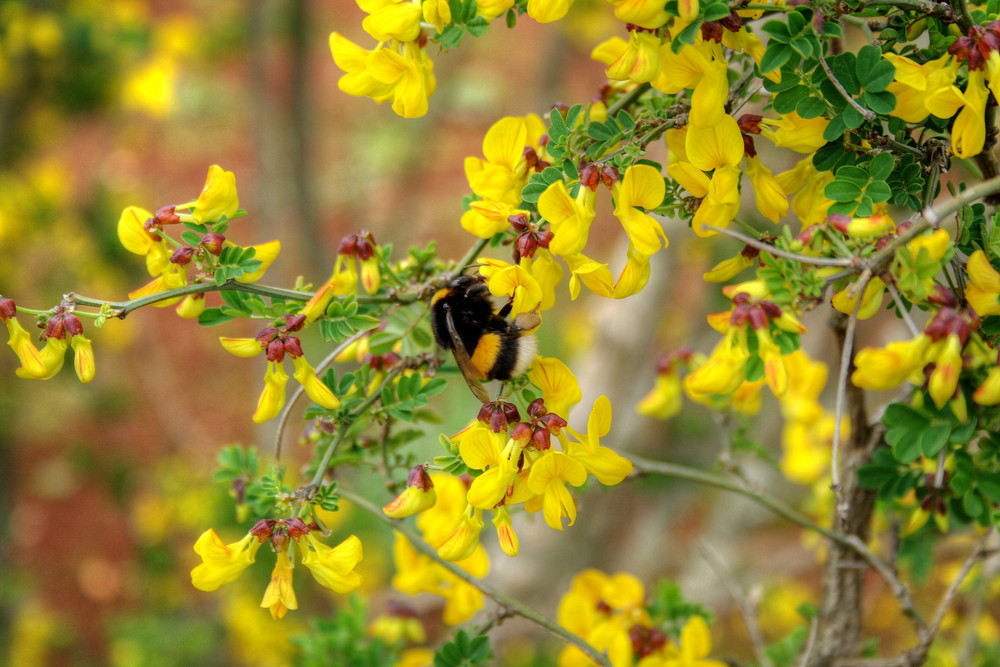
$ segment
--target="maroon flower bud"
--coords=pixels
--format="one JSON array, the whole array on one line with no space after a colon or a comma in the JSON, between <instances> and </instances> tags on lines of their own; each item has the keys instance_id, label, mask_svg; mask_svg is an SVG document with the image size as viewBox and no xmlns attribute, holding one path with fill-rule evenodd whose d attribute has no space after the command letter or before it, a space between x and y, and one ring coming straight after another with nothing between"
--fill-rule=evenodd
<instances>
[{"instance_id":1,"label":"maroon flower bud","mask_svg":"<svg viewBox=\"0 0 1000 667\"><path fill-rule=\"evenodd\" d=\"M489 422L491 431L495 433L499 433L505 430L507 425L507 420L505 415L502 410L494 408L490 415L490 419Z\"/></svg>"},{"instance_id":2,"label":"maroon flower bud","mask_svg":"<svg viewBox=\"0 0 1000 667\"><path fill-rule=\"evenodd\" d=\"M302 329L306 322L306 315L302 314L299 314L288 317L288 318L284 327L285 331L290 332L296 332Z\"/></svg>"},{"instance_id":3,"label":"maroon flower bud","mask_svg":"<svg viewBox=\"0 0 1000 667\"><path fill-rule=\"evenodd\" d=\"M737 121L738 126L742 132L752 134L760 134L761 132L760 123L764 117L757 114L742 114Z\"/></svg>"},{"instance_id":4,"label":"maroon flower bud","mask_svg":"<svg viewBox=\"0 0 1000 667\"><path fill-rule=\"evenodd\" d=\"M172 263L184 266L190 263L195 251L194 247L184 245L177 248L172 254L169 260Z\"/></svg>"},{"instance_id":5,"label":"maroon flower bud","mask_svg":"<svg viewBox=\"0 0 1000 667\"><path fill-rule=\"evenodd\" d=\"M851 222L853 218L842 214L830 214L827 218L827 223L832 227L842 233L847 234L848 226Z\"/></svg>"},{"instance_id":6,"label":"maroon flower bud","mask_svg":"<svg viewBox=\"0 0 1000 667\"><path fill-rule=\"evenodd\" d=\"M748 309L748 321L751 327L756 330L763 329L767 329L769 326L769 321L766 313L763 308L759 307L752 307Z\"/></svg>"},{"instance_id":7,"label":"maroon flower bud","mask_svg":"<svg viewBox=\"0 0 1000 667\"><path fill-rule=\"evenodd\" d=\"M154 224L159 226L172 224L176 224L180 222L180 218L175 212L175 206L172 205L168 206L163 206L156 211L152 219Z\"/></svg>"},{"instance_id":8,"label":"maroon flower bud","mask_svg":"<svg viewBox=\"0 0 1000 667\"><path fill-rule=\"evenodd\" d=\"M407 479L407 486L418 488L422 491L428 491L433 487L433 483L430 477L427 473L426 465L419 465L412 468L409 473Z\"/></svg>"},{"instance_id":9,"label":"maroon flower bud","mask_svg":"<svg viewBox=\"0 0 1000 667\"><path fill-rule=\"evenodd\" d=\"M518 422L515 426L511 434L511 439L517 442L526 442L530 440L533 434L531 426L525 422Z\"/></svg>"},{"instance_id":10,"label":"maroon flower bud","mask_svg":"<svg viewBox=\"0 0 1000 667\"><path fill-rule=\"evenodd\" d=\"M284 339L283 346L283 350L294 358L302 357L304 353L301 347L300 341L297 337L289 336Z\"/></svg>"},{"instance_id":11,"label":"maroon flower bud","mask_svg":"<svg viewBox=\"0 0 1000 667\"><path fill-rule=\"evenodd\" d=\"M266 350L266 354L268 361L277 362L283 361L285 351L284 342L279 338L275 338L267 344Z\"/></svg>"},{"instance_id":12,"label":"maroon flower bud","mask_svg":"<svg viewBox=\"0 0 1000 667\"><path fill-rule=\"evenodd\" d=\"M935 284L932 294L928 296L928 301L936 305L951 308L958 308L958 299L954 292L939 284Z\"/></svg>"},{"instance_id":13,"label":"maroon flower bud","mask_svg":"<svg viewBox=\"0 0 1000 667\"><path fill-rule=\"evenodd\" d=\"M604 165L601 170L601 180L607 188L611 188L613 184L619 181L620 177L617 169L610 165Z\"/></svg>"},{"instance_id":14,"label":"maroon flower bud","mask_svg":"<svg viewBox=\"0 0 1000 667\"><path fill-rule=\"evenodd\" d=\"M72 313L66 313L63 317L63 324L66 332L73 336L81 335L83 331L81 321L78 316Z\"/></svg>"},{"instance_id":15,"label":"maroon flower bud","mask_svg":"<svg viewBox=\"0 0 1000 667\"><path fill-rule=\"evenodd\" d=\"M764 300L759 302L759 305L770 319L776 319L781 317L782 313L781 307L772 302Z\"/></svg>"},{"instance_id":16,"label":"maroon flower bud","mask_svg":"<svg viewBox=\"0 0 1000 667\"><path fill-rule=\"evenodd\" d=\"M742 137L744 145L744 151L748 157L756 157L757 153L754 140L752 136L743 132Z\"/></svg>"},{"instance_id":17,"label":"maroon flower bud","mask_svg":"<svg viewBox=\"0 0 1000 667\"><path fill-rule=\"evenodd\" d=\"M761 251L758 247L749 245L745 245L743 249L741 250L740 255L747 259L754 259L759 256Z\"/></svg>"},{"instance_id":18,"label":"maroon flower bud","mask_svg":"<svg viewBox=\"0 0 1000 667\"><path fill-rule=\"evenodd\" d=\"M580 171L580 181L581 185L595 191L600 180L600 172L594 164L589 164Z\"/></svg>"},{"instance_id":19,"label":"maroon flower bud","mask_svg":"<svg viewBox=\"0 0 1000 667\"><path fill-rule=\"evenodd\" d=\"M548 248L551 241L554 237L554 232L547 230L545 231L537 233L537 243L540 247L544 248Z\"/></svg>"},{"instance_id":20,"label":"maroon flower bud","mask_svg":"<svg viewBox=\"0 0 1000 667\"><path fill-rule=\"evenodd\" d=\"M16 305L13 299L0 297L0 321L5 321L16 316Z\"/></svg>"},{"instance_id":21,"label":"maroon flower bud","mask_svg":"<svg viewBox=\"0 0 1000 667\"><path fill-rule=\"evenodd\" d=\"M288 531L287 531L290 536L297 539L309 533L309 529L301 518L296 517L285 520Z\"/></svg>"},{"instance_id":22,"label":"maroon flower bud","mask_svg":"<svg viewBox=\"0 0 1000 667\"><path fill-rule=\"evenodd\" d=\"M62 316L57 315L53 317L47 322L45 330L42 336L43 339L55 338L56 339L63 339L65 336L65 330Z\"/></svg>"},{"instance_id":23,"label":"maroon flower bud","mask_svg":"<svg viewBox=\"0 0 1000 667\"><path fill-rule=\"evenodd\" d=\"M739 32L743 26L742 18L732 9L729 15L718 21L722 27L731 32Z\"/></svg>"},{"instance_id":24,"label":"maroon flower bud","mask_svg":"<svg viewBox=\"0 0 1000 667\"><path fill-rule=\"evenodd\" d=\"M269 342L279 333L277 328L273 326L268 326L260 331L254 338L262 343L263 345Z\"/></svg>"},{"instance_id":25,"label":"maroon flower bud","mask_svg":"<svg viewBox=\"0 0 1000 667\"><path fill-rule=\"evenodd\" d=\"M544 428L536 428L532 433L532 443L538 450L543 451L549 449L551 446L551 435L549 430Z\"/></svg>"},{"instance_id":26,"label":"maroon flower bud","mask_svg":"<svg viewBox=\"0 0 1000 667\"><path fill-rule=\"evenodd\" d=\"M220 255L223 248L225 237L221 234L213 232L209 232L200 239L199 246L206 249L212 254L216 256Z\"/></svg>"},{"instance_id":27,"label":"maroon flower bud","mask_svg":"<svg viewBox=\"0 0 1000 667\"><path fill-rule=\"evenodd\" d=\"M723 26L717 21L710 21L702 24L701 31L702 36L705 41L714 41L721 44L723 33Z\"/></svg>"},{"instance_id":28,"label":"maroon flower bud","mask_svg":"<svg viewBox=\"0 0 1000 667\"><path fill-rule=\"evenodd\" d=\"M520 214L508 216L508 221L513 227L515 231L522 232L529 228L529 219L526 213L520 213Z\"/></svg>"},{"instance_id":29,"label":"maroon flower bud","mask_svg":"<svg viewBox=\"0 0 1000 667\"><path fill-rule=\"evenodd\" d=\"M149 235L153 241L158 242L162 240L162 237L158 234L159 228L154 219L155 218L149 218L144 223L143 228Z\"/></svg>"},{"instance_id":30,"label":"maroon flower bud","mask_svg":"<svg viewBox=\"0 0 1000 667\"><path fill-rule=\"evenodd\" d=\"M537 239L533 233L529 232L522 232L515 240L515 246L518 256L528 258L533 257L537 249L538 245Z\"/></svg>"},{"instance_id":31,"label":"maroon flower bud","mask_svg":"<svg viewBox=\"0 0 1000 667\"><path fill-rule=\"evenodd\" d=\"M257 538L261 542L269 539L273 531L275 520L261 519L248 531Z\"/></svg>"},{"instance_id":32,"label":"maroon flower bud","mask_svg":"<svg viewBox=\"0 0 1000 667\"><path fill-rule=\"evenodd\" d=\"M733 296L732 300L735 305L742 305L750 303L751 297L749 293L744 292L740 292Z\"/></svg>"},{"instance_id":33,"label":"maroon flower bud","mask_svg":"<svg viewBox=\"0 0 1000 667\"><path fill-rule=\"evenodd\" d=\"M536 168L536 167L540 161L538 154L532 147L526 146L523 150L522 155L529 170Z\"/></svg>"},{"instance_id":34,"label":"maroon flower bud","mask_svg":"<svg viewBox=\"0 0 1000 667\"><path fill-rule=\"evenodd\" d=\"M520 415L517 406L509 402L502 402L502 408L508 423L515 423L520 421Z\"/></svg>"},{"instance_id":35,"label":"maroon flower bud","mask_svg":"<svg viewBox=\"0 0 1000 667\"><path fill-rule=\"evenodd\" d=\"M539 417L547 413L547 411L544 405L544 399L540 398L537 398L528 405L527 411L529 416L534 419Z\"/></svg>"},{"instance_id":36,"label":"maroon flower bud","mask_svg":"<svg viewBox=\"0 0 1000 667\"><path fill-rule=\"evenodd\" d=\"M567 421L555 413L550 412L539 418L538 422L544 426L548 430L558 435L561 431L564 428L568 425Z\"/></svg>"},{"instance_id":37,"label":"maroon flower bud","mask_svg":"<svg viewBox=\"0 0 1000 667\"><path fill-rule=\"evenodd\" d=\"M807 228L801 232L795 238L804 245L807 245L812 242L815 233L817 229L815 225Z\"/></svg>"}]
</instances>

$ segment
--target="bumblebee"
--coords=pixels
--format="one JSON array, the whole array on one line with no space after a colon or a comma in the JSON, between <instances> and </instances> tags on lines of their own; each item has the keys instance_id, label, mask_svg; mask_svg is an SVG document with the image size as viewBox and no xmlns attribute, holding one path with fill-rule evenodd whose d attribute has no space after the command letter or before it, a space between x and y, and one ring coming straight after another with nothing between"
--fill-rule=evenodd
<instances>
[{"instance_id":1,"label":"bumblebee","mask_svg":"<svg viewBox=\"0 0 1000 667\"><path fill-rule=\"evenodd\" d=\"M539 326L540 320L537 312L521 313L511 320L507 319L511 307L509 303L497 311L483 276L458 275L433 296L431 324L435 339L441 347L452 351L457 364L470 388L481 402L488 403L489 397L481 382L488 380L508 380L526 372L536 353L537 341L530 332Z\"/></svg>"}]
</instances>

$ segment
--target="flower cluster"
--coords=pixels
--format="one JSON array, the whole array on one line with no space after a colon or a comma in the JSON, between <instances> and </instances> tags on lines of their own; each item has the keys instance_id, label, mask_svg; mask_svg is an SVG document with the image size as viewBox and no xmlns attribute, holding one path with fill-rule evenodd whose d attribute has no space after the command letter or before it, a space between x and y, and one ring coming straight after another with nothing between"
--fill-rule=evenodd
<instances>
[{"instance_id":1,"label":"flower cluster","mask_svg":"<svg viewBox=\"0 0 1000 667\"><path fill-rule=\"evenodd\" d=\"M646 602L643 583L631 574L619 573L610 576L598 570L587 569L574 577L567 592L560 600L557 619L560 625L582 638L598 651L605 652L614 667L722 667L727 663L707 658L712 649L710 628L705 618L697 614L690 615L675 638L665 630L662 619L655 619ZM585 653L575 646L566 646L558 658L558 667L585 667L595 664Z\"/></svg>"},{"instance_id":2,"label":"flower cluster","mask_svg":"<svg viewBox=\"0 0 1000 667\"><path fill-rule=\"evenodd\" d=\"M277 561L260 606L268 609L274 619L281 619L291 610L297 609L298 605L292 582L296 551L303 564L309 569L319 584L343 595L361 586L361 577L353 570L362 558L362 545L360 539L352 535L332 549L318 540L311 528L298 518L291 519L261 520L239 541L228 545L211 529L204 531L193 548L203 561L191 571L192 584L201 591L212 591L235 580L254 562L258 550L264 542L269 542L276 554Z\"/></svg>"},{"instance_id":3,"label":"flower cluster","mask_svg":"<svg viewBox=\"0 0 1000 667\"><path fill-rule=\"evenodd\" d=\"M60 305L47 315L47 321L41 338L45 343L41 350L36 347L29 334L16 319L17 307L12 299L0 296L0 321L4 322L9 334L8 344L22 363L16 370L17 377L42 380L52 378L62 369L67 348L72 347L74 354L74 368L81 383L88 383L93 379L96 368L91 341L84 336L81 320L73 311L72 305Z\"/></svg>"}]
</instances>

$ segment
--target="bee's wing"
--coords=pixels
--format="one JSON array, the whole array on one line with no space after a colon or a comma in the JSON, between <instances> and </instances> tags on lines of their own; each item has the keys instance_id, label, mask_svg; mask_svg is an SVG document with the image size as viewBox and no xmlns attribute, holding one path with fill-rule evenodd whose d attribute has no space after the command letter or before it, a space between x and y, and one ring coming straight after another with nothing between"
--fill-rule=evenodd
<instances>
[{"instance_id":1,"label":"bee's wing","mask_svg":"<svg viewBox=\"0 0 1000 667\"><path fill-rule=\"evenodd\" d=\"M450 308L445 304L445 317L447 328L452 344L453 353L457 364L466 382L476 397L483 403L489 403L489 396L486 390L479 381L485 379L481 370L474 365L455 327Z\"/></svg>"}]
</instances>

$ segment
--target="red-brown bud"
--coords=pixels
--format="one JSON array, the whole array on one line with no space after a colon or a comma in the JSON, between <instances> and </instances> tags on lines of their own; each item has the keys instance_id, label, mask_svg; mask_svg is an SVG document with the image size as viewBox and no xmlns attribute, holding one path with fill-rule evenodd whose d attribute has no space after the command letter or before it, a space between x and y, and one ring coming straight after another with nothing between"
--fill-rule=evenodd
<instances>
[{"instance_id":1,"label":"red-brown bud","mask_svg":"<svg viewBox=\"0 0 1000 667\"><path fill-rule=\"evenodd\" d=\"M177 248L172 254L169 260L172 263L184 266L190 263L195 251L194 247L184 245Z\"/></svg>"},{"instance_id":2,"label":"red-brown bud","mask_svg":"<svg viewBox=\"0 0 1000 667\"><path fill-rule=\"evenodd\" d=\"M433 483L430 476L427 473L426 465L419 465L412 468L408 475L406 483L408 487L414 487L426 492L433 488Z\"/></svg>"},{"instance_id":3,"label":"red-brown bud","mask_svg":"<svg viewBox=\"0 0 1000 667\"><path fill-rule=\"evenodd\" d=\"M297 517L284 520L287 527L287 531L290 536L297 539L309 533L309 529L302 519Z\"/></svg>"},{"instance_id":4,"label":"red-brown bud","mask_svg":"<svg viewBox=\"0 0 1000 667\"><path fill-rule=\"evenodd\" d=\"M508 221L517 232L522 232L529 228L529 219L527 213L520 213L520 214L508 216Z\"/></svg>"},{"instance_id":5,"label":"red-brown bud","mask_svg":"<svg viewBox=\"0 0 1000 667\"><path fill-rule=\"evenodd\" d=\"M307 317L303 314L298 314L287 317L284 328L286 332L296 332L302 329L306 323Z\"/></svg>"},{"instance_id":6,"label":"red-brown bud","mask_svg":"<svg viewBox=\"0 0 1000 667\"><path fill-rule=\"evenodd\" d=\"M702 38L706 41L714 41L721 44L724 28L718 21L710 21L702 24L701 29Z\"/></svg>"},{"instance_id":7,"label":"red-brown bud","mask_svg":"<svg viewBox=\"0 0 1000 667\"><path fill-rule=\"evenodd\" d=\"M610 165L604 165L601 170L601 180L606 187L610 188L620 180L619 172L616 168Z\"/></svg>"},{"instance_id":8,"label":"red-brown bud","mask_svg":"<svg viewBox=\"0 0 1000 667\"><path fill-rule=\"evenodd\" d=\"M175 212L175 206L172 205L168 206L163 206L156 211L152 220L154 224L159 226L172 224L176 224L180 222L180 218Z\"/></svg>"},{"instance_id":9,"label":"red-brown bud","mask_svg":"<svg viewBox=\"0 0 1000 667\"><path fill-rule=\"evenodd\" d=\"M284 358L285 351L284 342L279 338L275 338L267 344L266 350L266 354L268 361L277 362L281 362Z\"/></svg>"},{"instance_id":10,"label":"red-brown bud","mask_svg":"<svg viewBox=\"0 0 1000 667\"><path fill-rule=\"evenodd\" d=\"M751 158L756 157L757 153L754 140L752 136L743 132L742 137L744 145L744 150L746 155Z\"/></svg>"},{"instance_id":11,"label":"red-brown bud","mask_svg":"<svg viewBox=\"0 0 1000 667\"><path fill-rule=\"evenodd\" d=\"M583 186L595 191L601 179L601 175L595 164L587 164L580 172L580 184Z\"/></svg>"},{"instance_id":12,"label":"red-brown bud","mask_svg":"<svg viewBox=\"0 0 1000 667\"><path fill-rule=\"evenodd\" d=\"M527 410L529 417L535 419L547 413L547 411L544 405L544 399L540 398L537 398L528 405Z\"/></svg>"},{"instance_id":13,"label":"red-brown bud","mask_svg":"<svg viewBox=\"0 0 1000 667\"><path fill-rule=\"evenodd\" d=\"M549 430L545 428L536 428L532 433L532 443L536 449L543 451L549 449L551 446L551 435Z\"/></svg>"},{"instance_id":14,"label":"red-brown bud","mask_svg":"<svg viewBox=\"0 0 1000 667\"><path fill-rule=\"evenodd\" d=\"M951 308L957 308L958 304L958 299L954 292L947 288L939 284L935 284L933 292L928 297L928 301L936 305Z\"/></svg>"},{"instance_id":15,"label":"red-brown bud","mask_svg":"<svg viewBox=\"0 0 1000 667\"><path fill-rule=\"evenodd\" d=\"M294 358L302 357L304 353L301 346L300 340L296 337L292 336L287 336L283 342L283 348L284 352L289 354Z\"/></svg>"},{"instance_id":16,"label":"red-brown bud","mask_svg":"<svg viewBox=\"0 0 1000 667\"><path fill-rule=\"evenodd\" d=\"M0 297L0 321L5 321L16 316L16 305L13 299Z\"/></svg>"},{"instance_id":17,"label":"red-brown bud","mask_svg":"<svg viewBox=\"0 0 1000 667\"><path fill-rule=\"evenodd\" d=\"M737 121L738 126L742 132L752 134L761 134L760 122L763 120L763 116L756 114L742 114Z\"/></svg>"},{"instance_id":18,"label":"red-brown bud","mask_svg":"<svg viewBox=\"0 0 1000 667\"><path fill-rule=\"evenodd\" d=\"M199 247L205 248L209 252L218 257L221 253L225 239L224 235L214 232L209 232L200 238Z\"/></svg>"},{"instance_id":19,"label":"red-brown bud","mask_svg":"<svg viewBox=\"0 0 1000 667\"><path fill-rule=\"evenodd\" d=\"M261 519L251 528L249 532L262 542L270 538L276 521L268 519Z\"/></svg>"},{"instance_id":20,"label":"red-brown bud","mask_svg":"<svg viewBox=\"0 0 1000 667\"><path fill-rule=\"evenodd\" d=\"M57 315L49 319L42 337L44 339L54 338L57 339L63 339L65 336L65 330L62 316Z\"/></svg>"},{"instance_id":21,"label":"red-brown bud","mask_svg":"<svg viewBox=\"0 0 1000 667\"><path fill-rule=\"evenodd\" d=\"M81 335L83 332L82 323L78 316L72 313L67 313L63 315L63 324L66 332L73 336Z\"/></svg>"},{"instance_id":22,"label":"red-brown bud","mask_svg":"<svg viewBox=\"0 0 1000 667\"><path fill-rule=\"evenodd\" d=\"M721 25L723 27L731 32L739 32L743 26L742 18L733 10L731 10L730 14L718 21Z\"/></svg>"},{"instance_id":23,"label":"red-brown bud","mask_svg":"<svg viewBox=\"0 0 1000 667\"><path fill-rule=\"evenodd\" d=\"M532 435L532 428L527 422L518 422L515 426L511 434L511 438L516 442L525 443L531 439Z\"/></svg>"}]
</instances>

